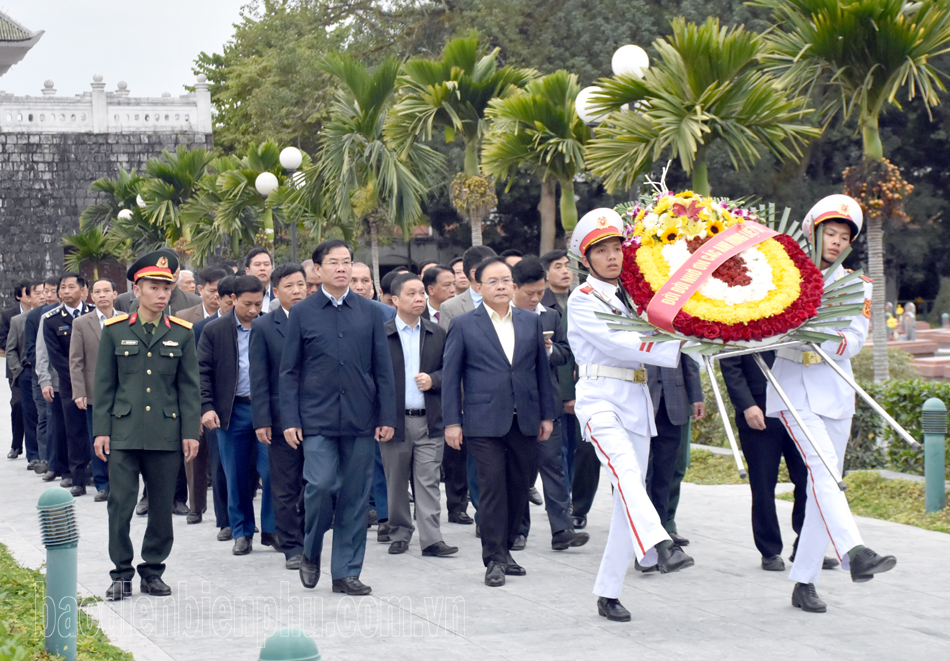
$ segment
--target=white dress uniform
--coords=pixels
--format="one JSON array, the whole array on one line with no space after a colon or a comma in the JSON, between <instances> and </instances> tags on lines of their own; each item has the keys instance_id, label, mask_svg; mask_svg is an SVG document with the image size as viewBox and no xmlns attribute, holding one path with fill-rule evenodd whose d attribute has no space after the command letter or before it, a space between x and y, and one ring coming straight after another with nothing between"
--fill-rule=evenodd
<instances>
[{"instance_id":1,"label":"white dress uniform","mask_svg":"<svg viewBox=\"0 0 950 661\"><path fill-rule=\"evenodd\" d=\"M848 550L863 544L845 495L826 469L773 387L767 387L766 415L781 419L805 460L810 484L805 519L789 578L796 583L817 583L821 573L823 560L830 540L843 568L849 569ZM794 407L798 411L815 441L829 461L842 471L856 400L855 391L824 362L817 362L819 354L797 349L778 349L772 371ZM823 330L841 335L841 342L827 341L819 345L847 374L852 375L850 359L859 353L867 337L869 326L871 291L870 281L865 278L863 295L864 311L841 320L842 326ZM841 221L847 218L860 229L860 209L852 199L842 195L834 195L819 201L806 217L805 226L809 239L815 226L823 220ZM833 277L836 282L848 272L839 266ZM859 294L846 303L859 303L863 300Z\"/></svg>"},{"instance_id":2,"label":"white dress uniform","mask_svg":"<svg viewBox=\"0 0 950 661\"><path fill-rule=\"evenodd\" d=\"M617 286L589 277L586 283L571 293L568 306L568 339L578 367L575 411L581 426L584 440L594 444L598 457L607 470L614 492L613 512L606 546L593 591L599 597L619 598L627 570L634 554L643 567L654 566L657 561L656 544L670 539L644 488L651 438L655 433L653 411L643 363L673 368L679 364L679 342L654 342L634 332L612 330L594 313L611 311L611 307L627 315L632 313L617 295ZM575 244L583 245L583 237L599 232L597 221L607 216L617 231L607 236L619 236L620 217L611 210L601 210L585 215L575 230ZM574 253L583 253L573 244ZM597 294L609 301L610 308ZM605 238L604 232L594 238Z\"/></svg>"}]
</instances>

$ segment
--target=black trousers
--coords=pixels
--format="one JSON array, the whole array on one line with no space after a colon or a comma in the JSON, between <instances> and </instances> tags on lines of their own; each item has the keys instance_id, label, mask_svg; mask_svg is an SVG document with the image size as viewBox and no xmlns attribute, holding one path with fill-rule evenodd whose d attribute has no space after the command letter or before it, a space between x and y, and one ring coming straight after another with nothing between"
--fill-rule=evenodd
<instances>
[{"instance_id":1,"label":"black trousers","mask_svg":"<svg viewBox=\"0 0 950 661\"><path fill-rule=\"evenodd\" d=\"M303 496L304 482L303 475L304 459L302 443L295 450L286 442L282 435L273 437L268 452L270 468L270 485L275 517L275 528L281 543L281 549L287 558L304 553L304 515Z\"/></svg>"},{"instance_id":2,"label":"black trousers","mask_svg":"<svg viewBox=\"0 0 950 661\"><path fill-rule=\"evenodd\" d=\"M64 408L60 394L54 391L54 396L49 408L52 415L53 422L49 438L50 450L50 470L63 475L72 475L68 456L67 425L64 414Z\"/></svg>"},{"instance_id":3,"label":"black trousers","mask_svg":"<svg viewBox=\"0 0 950 661\"><path fill-rule=\"evenodd\" d=\"M672 424L667 412L664 400L661 395L658 410L655 417L657 435L651 439L649 460L646 480L647 486L647 492L662 524L666 526L668 518L668 505L671 486L676 467L682 436L682 426Z\"/></svg>"},{"instance_id":4,"label":"black trousers","mask_svg":"<svg viewBox=\"0 0 950 661\"><path fill-rule=\"evenodd\" d=\"M748 466L749 479L752 496L752 524L754 543L763 557L781 555L783 547L782 538L775 505L775 488L777 483L780 460L784 455L790 478L795 486L792 525L796 535L800 534L804 520L807 494L807 471L801 456L780 420L766 417L766 430L755 430L748 426L742 413L736 412L736 424L742 449ZM765 411L765 399L764 395L756 401L761 409ZM797 546L797 538L793 546Z\"/></svg>"},{"instance_id":5,"label":"black trousers","mask_svg":"<svg viewBox=\"0 0 950 661\"><path fill-rule=\"evenodd\" d=\"M565 530L574 529L570 514L570 486L564 470L562 429L561 418L554 421L554 429L548 441L539 442L538 455L538 468L532 475L529 486L535 484L539 472L542 480L545 509L547 513L552 535ZM530 530L530 504L526 504L519 533L527 537Z\"/></svg>"},{"instance_id":6,"label":"black trousers","mask_svg":"<svg viewBox=\"0 0 950 661\"><path fill-rule=\"evenodd\" d=\"M575 420L577 439L574 461L574 473L572 483L572 496L573 516L586 516L590 511L599 483L601 464L593 444L584 440L579 430L579 424L575 416L570 416Z\"/></svg>"},{"instance_id":7,"label":"black trousers","mask_svg":"<svg viewBox=\"0 0 950 661\"><path fill-rule=\"evenodd\" d=\"M24 432L25 428L21 389L20 389L18 380L10 382L11 396L11 424L12 436L11 449L21 452L23 451Z\"/></svg>"},{"instance_id":8,"label":"black trousers","mask_svg":"<svg viewBox=\"0 0 950 661\"><path fill-rule=\"evenodd\" d=\"M463 443L460 450L456 450L446 445L443 456L442 465L443 470L446 496L446 508L449 515L466 512L469 500L469 496L466 464L467 460L467 446Z\"/></svg>"},{"instance_id":9,"label":"black trousers","mask_svg":"<svg viewBox=\"0 0 950 661\"><path fill-rule=\"evenodd\" d=\"M479 521L481 532L483 562L486 566L491 562L506 563L510 549L519 531L527 502L530 483L538 464L538 439L536 435L530 436L523 435L518 427L517 416L513 416L511 428L503 437L468 437L467 442L476 467L479 490Z\"/></svg>"},{"instance_id":10,"label":"black trousers","mask_svg":"<svg viewBox=\"0 0 950 661\"><path fill-rule=\"evenodd\" d=\"M70 391L69 395L61 395L60 398L64 416L68 463L69 470L74 486L86 486L86 482L89 475L88 465L91 460L86 416L84 411L79 409L73 400Z\"/></svg>"},{"instance_id":11,"label":"black trousers","mask_svg":"<svg viewBox=\"0 0 950 661\"><path fill-rule=\"evenodd\" d=\"M217 528L230 528L226 477L220 458L217 434L217 430L205 430L205 437L208 443L210 471L211 473L213 504Z\"/></svg>"}]
</instances>

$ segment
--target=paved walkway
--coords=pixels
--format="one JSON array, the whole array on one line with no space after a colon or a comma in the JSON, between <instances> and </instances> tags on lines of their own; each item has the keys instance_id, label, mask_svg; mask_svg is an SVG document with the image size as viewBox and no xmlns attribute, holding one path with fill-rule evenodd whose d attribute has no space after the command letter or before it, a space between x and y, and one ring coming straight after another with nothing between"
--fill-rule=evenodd
<instances>
[{"instance_id":1,"label":"paved walkway","mask_svg":"<svg viewBox=\"0 0 950 661\"><path fill-rule=\"evenodd\" d=\"M391 556L371 531L362 579L374 588L372 596L356 599L330 593L326 553L320 585L313 591L303 589L295 573L284 570L282 554L258 546L250 556L232 557L229 543L217 542L212 521L190 526L175 516L175 543L165 575L175 594L165 599L140 596L137 581L133 583L133 598L116 604L101 602L88 608L117 645L134 653L136 660L256 659L265 637L280 626L299 625L315 637L324 660L418 659L423 658L548 660L687 659L832 659L950 658L950 536L866 518L858 522L868 546L899 557L897 569L868 583L854 585L842 570L825 572L818 592L829 605L828 614L806 614L789 606L792 585L784 574L761 572L751 538L748 487L683 485L679 529L693 541L687 550L697 561L696 567L668 576L628 573L622 601L634 613L631 623L611 623L598 616L591 591L605 541L610 510L609 490L605 481L590 516L590 544L565 552L552 552L544 509L532 506L533 530L527 549L516 556L529 572L525 578L510 577L505 588L484 587L479 543L472 527L443 523L446 542L462 549L455 558L422 558L416 539L407 555ZM0 539L23 565L38 567L46 560L38 530L35 502L47 485L26 469L23 457L13 462L0 457L0 481L6 501L0 511ZM89 496L78 498L80 595L102 595L109 583L106 506ZM138 549L147 520L136 516L132 523L133 540ZM7 406L1 406L0 439L10 438ZM776 505L787 529L791 504L780 500ZM0 386L0 401L9 401L5 383Z\"/></svg>"}]
</instances>

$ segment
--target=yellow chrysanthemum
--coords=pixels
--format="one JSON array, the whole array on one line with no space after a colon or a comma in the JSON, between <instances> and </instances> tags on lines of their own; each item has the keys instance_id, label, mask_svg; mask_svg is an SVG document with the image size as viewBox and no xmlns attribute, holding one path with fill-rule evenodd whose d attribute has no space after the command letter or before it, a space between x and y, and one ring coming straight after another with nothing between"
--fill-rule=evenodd
<instances>
[{"instance_id":1,"label":"yellow chrysanthemum","mask_svg":"<svg viewBox=\"0 0 950 661\"><path fill-rule=\"evenodd\" d=\"M713 220L706 225L705 229L709 235L713 236L722 232L725 228L722 222L718 220Z\"/></svg>"},{"instance_id":2,"label":"yellow chrysanthemum","mask_svg":"<svg viewBox=\"0 0 950 661\"><path fill-rule=\"evenodd\" d=\"M693 191L689 190L685 190L675 195L676 198L692 198L695 194Z\"/></svg>"},{"instance_id":3,"label":"yellow chrysanthemum","mask_svg":"<svg viewBox=\"0 0 950 661\"><path fill-rule=\"evenodd\" d=\"M661 239L664 244L670 244L674 243L681 238L681 233L679 229L670 227L664 230L661 235Z\"/></svg>"}]
</instances>

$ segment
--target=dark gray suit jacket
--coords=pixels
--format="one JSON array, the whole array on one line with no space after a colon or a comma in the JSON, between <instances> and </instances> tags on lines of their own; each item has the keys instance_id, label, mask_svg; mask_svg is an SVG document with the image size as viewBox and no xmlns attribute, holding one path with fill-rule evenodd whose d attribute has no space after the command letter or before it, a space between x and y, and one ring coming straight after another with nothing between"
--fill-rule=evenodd
<instances>
[{"instance_id":1,"label":"dark gray suit jacket","mask_svg":"<svg viewBox=\"0 0 950 661\"><path fill-rule=\"evenodd\" d=\"M662 368L647 364L650 395L653 403L654 415L658 412L661 396L671 423L678 426L684 425L689 421L692 414L692 404L702 402L703 398L702 388L698 366L694 360L683 358L677 368Z\"/></svg>"},{"instance_id":2,"label":"dark gray suit jacket","mask_svg":"<svg viewBox=\"0 0 950 661\"><path fill-rule=\"evenodd\" d=\"M425 405L429 438L443 436L441 392L442 384L442 363L445 338L446 334L435 322L421 319L420 348L420 361L419 372L428 374L432 380L432 387L423 393ZM402 345L395 319L390 319L383 325L388 339L390 353L392 358L396 396L397 422L391 443L405 441L405 360Z\"/></svg>"}]
</instances>

